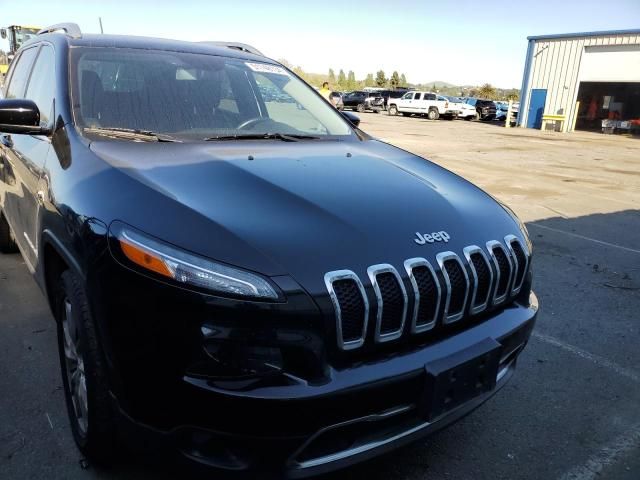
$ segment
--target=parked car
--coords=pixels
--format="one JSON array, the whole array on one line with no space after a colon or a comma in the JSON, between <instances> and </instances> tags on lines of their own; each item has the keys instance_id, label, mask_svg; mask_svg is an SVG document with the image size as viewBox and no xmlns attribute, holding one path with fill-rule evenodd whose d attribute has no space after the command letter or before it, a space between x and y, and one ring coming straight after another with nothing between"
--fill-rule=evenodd
<instances>
[{"instance_id":1,"label":"parked car","mask_svg":"<svg viewBox=\"0 0 640 480\"><path fill-rule=\"evenodd\" d=\"M388 110L389 100L392 99L396 99L401 97L409 90L405 88L399 88L394 90L384 90L377 92L382 96L384 100L384 110Z\"/></svg>"},{"instance_id":2,"label":"parked car","mask_svg":"<svg viewBox=\"0 0 640 480\"><path fill-rule=\"evenodd\" d=\"M473 120L476 115L476 110L473 106L468 104L458 97L449 96L446 97L449 101L453 109L456 109L458 112L458 117L467 120Z\"/></svg>"},{"instance_id":3,"label":"parked car","mask_svg":"<svg viewBox=\"0 0 640 480\"><path fill-rule=\"evenodd\" d=\"M371 110L376 113L384 109L384 99L378 92L352 91L343 96L343 103L345 109L357 110L359 112L364 112L368 110Z\"/></svg>"},{"instance_id":4,"label":"parked car","mask_svg":"<svg viewBox=\"0 0 640 480\"><path fill-rule=\"evenodd\" d=\"M431 120L435 120L442 116L450 119L455 118L458 114L458 110L454 109L449 103L447 99L443 97L431 92L413 91L409 91L399 98L390 100L388 111L389 115L395 116L399 113L403 115L413 115L411 114L425 115Z\"/></svg>"},{"instance_id":5,"label":"parked car","mask_svg":"<svg viewBox=\"0 0 640 480\"><path fill-rule=\"evenodd\" d=\"M532 332L539 307L531 288L531 244L525 227L510 209L474 185L434 163L376 139L357 128L357 117L351 112L340 113L286 67L260 55L219 46L142 37L82 34L76 25L62 23L24 44L11 64L0 107L0 251L19 251L49 304L55 320L63 385L73 438L85 458L105 464L113 463L120 444L174 450L189 461L252 478L298 478L327 472L377 456L436 431L473 411L509 381ZM278 89L268 109L257 84Z\"/></svg>"},{"instance_id":6,"label":"parked car","mask_svg":"<svg viewBox=\"0 0 640 480\"><path fill-rule=\"evenodd\" d=\"M496 107L493 101L489 100L481 99L471 97L466 98L466 103L474 107L476 111L476 115L475 119L478 120L488 121L494 119L496 115Z\"/></svg>"}]
</instances>

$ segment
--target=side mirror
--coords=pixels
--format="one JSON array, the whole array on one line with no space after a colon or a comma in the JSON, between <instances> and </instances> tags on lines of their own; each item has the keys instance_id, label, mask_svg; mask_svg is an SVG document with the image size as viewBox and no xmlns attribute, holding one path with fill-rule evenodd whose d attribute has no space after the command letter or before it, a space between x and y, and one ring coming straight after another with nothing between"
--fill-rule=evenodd
<instances>
[{"instance_id":1,"label":"side mirror","mask_svg":"<svg viewBox=\"0 0 640 480\"><path fill-rule=\"evenodd\" d=\"M339 112L342 114L345 119L351 123L354 127L358 127L361 121L359 117L351 112L345 111L343 111Z\"/></svg>"},{"instance_id":2,"label":"side mirror","mask_svg":"<svg viewBox=\"0 0 640 480\"><path fill-rule=\"evenodd\" d=\"M7 35L7 33L6 29L2 28L4 29L0 29L0 36L2 39L6 39Z\"/></svg>"},{"instance_id":3,"label":"side mirror","mask_svg":"<svg viewBox=\"0 0 640 480\"><path fill-rule=\"evenodd\" d=\"M0 101L0 132L5 133L43 135L50 133L50 129L40 126L40 113L38 107L33 101L24 99L4 99Z\"/></svg>"}]
</instances>

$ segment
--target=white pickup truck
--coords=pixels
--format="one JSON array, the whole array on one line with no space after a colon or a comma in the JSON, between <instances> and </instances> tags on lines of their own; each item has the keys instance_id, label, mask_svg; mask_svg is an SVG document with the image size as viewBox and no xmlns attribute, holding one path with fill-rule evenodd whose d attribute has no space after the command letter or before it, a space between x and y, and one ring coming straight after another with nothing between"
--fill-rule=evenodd
<instances>
[{"instance_id":1,"label":"white pickup truck","mask_svg":"<svg viewBox=\"0 0 640 480\"><path fill-rule=\"evenodd\" d=\"M459 113L447 99L434 93L418 91L410 91L398 99L389 99L388 110L389 115L396 115L399 113L405 115L417 114L420 115L425 115L431 120L436 120L441 116L445 118L452 119L456 118Z\"/></svg>"}]
</instances>

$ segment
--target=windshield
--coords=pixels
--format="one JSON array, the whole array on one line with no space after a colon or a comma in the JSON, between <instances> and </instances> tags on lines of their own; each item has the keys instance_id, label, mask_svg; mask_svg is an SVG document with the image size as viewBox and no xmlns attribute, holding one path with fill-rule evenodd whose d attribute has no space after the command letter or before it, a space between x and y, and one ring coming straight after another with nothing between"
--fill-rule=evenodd
<instances>
[{"instance_id":1,"label":"windshield","mask_svg":"<svg viewBox=\"0 0 640 480\"><path fill-rule=\"evenodd\" d=\"M320 137L353 135L353 131L337 111L303 82L278 65L212 55L165 51L95 47L73 49L72 62L74 69L72 91L76 124L81 128L102 129L124 129L167 134L172 136L199 139L223 136L270 134L302 135Z\"/></svg>"}]
</instances>

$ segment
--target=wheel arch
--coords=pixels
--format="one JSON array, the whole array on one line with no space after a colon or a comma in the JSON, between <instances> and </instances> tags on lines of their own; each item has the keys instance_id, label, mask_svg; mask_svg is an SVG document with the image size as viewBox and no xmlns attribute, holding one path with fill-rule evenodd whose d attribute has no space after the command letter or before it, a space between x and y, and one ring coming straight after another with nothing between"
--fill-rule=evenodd
<instances>
[{"instance_id":1,"label":"wheel arch","mask_svg":"<svg viewBox=\"0 0 640 480\"><path fill-rule=\"evenodd\" d=\"M65 270L70 269L77 273L81 278L85 278L79 264L72 254L54 234L50 230L45 230L42 235L41 244L41 250L42 260L41 264L43 287L50 307L55 319L56 306L55 303L56 298L55 291L56 281Z\"/></svg>"}]
</instances>

